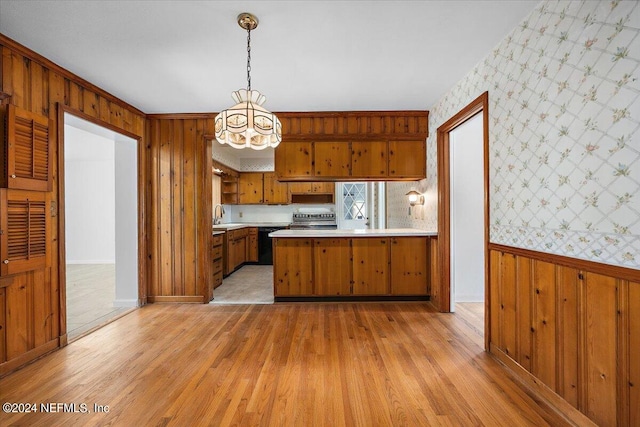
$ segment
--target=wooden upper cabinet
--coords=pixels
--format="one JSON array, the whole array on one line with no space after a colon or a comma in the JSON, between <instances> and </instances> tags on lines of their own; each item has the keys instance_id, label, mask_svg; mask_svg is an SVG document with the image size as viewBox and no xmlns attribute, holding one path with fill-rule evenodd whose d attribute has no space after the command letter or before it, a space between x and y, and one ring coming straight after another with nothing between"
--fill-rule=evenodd
<instances>
[{"instance_id":1,"label":"wooden upper cabinet","mask_svg":"<svg viewBox=\"0 0 640 427\"><path fill-rule=\"evenodd\" d=\"M314 157L315 177L349 177L351 174L351 150L348 142L336 142L322 141L320 142L315 142L313 147Z\"/></svg>"},{"instance_id":2,"label":"wooden upper cabinet","mask_svg":"<svg viewBox=\"0 0 640 427\"><path fill-rule=\"evenodd\" d=\"M240 173L238 184L239 192L239 204L258 204L263 203L263 173Z\"/></svg>"},{"instance_id":3,"label":"wooden upper cabinet","mask_svg":"<svg viewBox=\"0 0 640 427\"><path fill-rule=\"evenodd\" d=\"M313 142L281 142L275 150L275 170L278 177L300 177L304 178L313 176Z\"/></svg>"},{"instance_id":4,"label":"wooden upper cabinet","mask_svg":"<svg viewBox=\"0 0 640 427\"><path fill-rule=\"evenodd\" d=\"M278 182L276 173L264 173L264 179L263 177L264 187L264 203L271 204L285 204L289 202L288 187L288 183Z\"/></svg>"},{"instance_id":5,"label":"wooden upper cabinet","mask_svg":"<svg viewBox=\"0 0 640 427\"><path fill-rule=\"evenodd\" d=\"M6 189L0 189L0 275L4 276L46 267L47 261L47 250L49 234L49 214L47 216L46 193L40 192Z\"/></svg>"},{"instance_id":6,"label":"wooden upper cabinet","mask_svg":"<svg viewBox=\"0 0 640 427\"><path fill-rule=\"evenodd\" d=\"M0 178L0 186L7 188L40 191L52 191L52 175L53 151L51 133L52 127L51 122L48 118L11 105L1 106L1 118L0 123L3 145L0 151L0 165L5 165Z\"/></svg>"},{"instance_id":7,"label":"wooden upper cabinet","mask_svg":"<svg viewBox=\"0 0 640 427\"><path fill-rule=\"evenodd\" d=\"M390 178L397 177L409 178L414 177L420 179L426 177L426 141L422 140L408 141L403 141L393 140L388 142L388 174Z\"/></svg>"},{"instance_id":8,"label":"wooden upper cabinet","mask_svg":"<svg viewBox=\"0 0 640 427\"><path fill-rule=\"evenodd\" d=\"M311 182L311 193L333 194L335 190L335 186L334 182Z\"/></svg>"},{"instance_id":9,"label":"wooden upper cabinet","mask_svg":"<svg viewBox=\"0 0 640 427\"><path fill-rule=\"evenodd\" d=\"M382 179L386 178L388 174L387 147L387 141L354 141L351 143L352 149L352 178L363 178Z\"/></svg>"}]
</instances>

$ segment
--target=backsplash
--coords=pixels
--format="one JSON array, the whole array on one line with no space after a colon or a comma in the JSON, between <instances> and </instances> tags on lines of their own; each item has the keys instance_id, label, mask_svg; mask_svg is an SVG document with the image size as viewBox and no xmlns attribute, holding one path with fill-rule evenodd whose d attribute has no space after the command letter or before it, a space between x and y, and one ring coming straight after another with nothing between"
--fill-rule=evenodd
<instances>
[{"instance_id":1,"label":"backsplash","mask_svg":"<svg viewBox=\"0 0 640 427\"><path fill-rule=\"evenodd\" d=\"M260 223L261 222L275 222L290 223L292 220L292 213L301 207L308 208L335 208L334 204L321 204L317 205L301 204L291 204L289 205L225 205L225 214L223 219L223 223L238 222Z\"/></svg>"},{"instance_id":2,"label":"backsplash","mask_svg":"<svg viewBox=\"0 0 640 427\"><path fill-rule=\"evenodd\" d=\"M640 37L640 5L634 1L544 1L536 9L434 106L430 108L427 169L427 179L417 183L389 184L388 200L389 225L429 228L437 223L436 129L484 91L489 91L490 179L490 242L640 269ZM425 219L407 216L408 202L403 194L416 185L434 202L423 207Z\"/></svg>"}]
</instances>

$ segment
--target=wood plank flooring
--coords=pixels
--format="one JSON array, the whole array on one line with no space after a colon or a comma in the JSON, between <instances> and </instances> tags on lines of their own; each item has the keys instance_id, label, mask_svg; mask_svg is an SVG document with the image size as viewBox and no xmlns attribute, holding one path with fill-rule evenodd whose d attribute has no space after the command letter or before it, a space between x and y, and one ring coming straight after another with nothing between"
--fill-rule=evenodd
<instances>
[{"instance_id":1,"label":"wood plank flooring","mask_svg":"<svg viewBox=\"0 0 640 427\"><path fill-rule=\"evenodd\" d=\"M521 387L478 343L477 332L457 315L436 313L429 303L280 303L272 305L207 305L151 304L135 311L0 381L1 402L61 403L86 403L92 413L2 414L2 425L51 426L55 425L176 426L206 425L279 426L522 426L567 425L566 421ZM109 413L93 413L93 404L109 405Z\"/></svg>"},{"instance_id":2,"label":"wood plank flooring","mask_svg":"<svg viewBox=\"0 0 640 427\"><path fill-rule=\"evenodd\" d=\"M66 272L67 334L70 341L93 329L127 312L131 308L118 308L113 306L115 295L115 264L66 264Z\"/></svg>"}]
</instances>

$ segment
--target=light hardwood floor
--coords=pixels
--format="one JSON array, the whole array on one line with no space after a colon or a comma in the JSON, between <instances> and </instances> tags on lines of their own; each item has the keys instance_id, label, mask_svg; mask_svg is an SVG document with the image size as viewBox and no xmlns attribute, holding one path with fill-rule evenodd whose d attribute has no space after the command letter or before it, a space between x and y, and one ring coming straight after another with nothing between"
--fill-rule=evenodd
<instances>
[{"instance_id":1,"label":"light hardwood floor","mask_svg":"<svg viewBox=\"0 0 640 427\"><path fill-rule=\"evenodd\" d=\"M131 308L117 308L113 306L115 295L115 264L66 264L66 296L67 332L68 338L72 340L95 328L100 326L128 312Z\"/></svg>"},{"instance_id":2,"label":"light hardwood floor","mask_svg":"<svg viewBox=\"0 0 640 427\"><path fill-rule=\"evenodd\" d=\"M154 304L143 307L52 354L0 380L0 401L5 402L55 402L88 404L92 413L3 414L3 425L50 426L54 425L179 426L203 425L344 426L524 426L567 425L563 419L518 384L478 343L478 334L458 315L436 313L429 303L280 303L271 305L200 305ZM109 405L109 413L93 413L93 404Z\"/></svg>"}]
</instances>

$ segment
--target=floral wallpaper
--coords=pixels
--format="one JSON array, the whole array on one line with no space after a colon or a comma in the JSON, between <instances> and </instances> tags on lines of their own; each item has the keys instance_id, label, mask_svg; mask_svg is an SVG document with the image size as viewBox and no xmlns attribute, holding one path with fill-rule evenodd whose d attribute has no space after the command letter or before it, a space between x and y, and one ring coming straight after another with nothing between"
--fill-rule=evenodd
<instances>
[{"instance_id":1,"label":"floral wallpaper","mask_svg":"<svg viewBox=\"0 0 640 427\"><path fill-rule=\"evenodd\" d=\"M430 110L427 169L429 177L419 183L397 183L389 186L388 197L389 226L410 226L431 229L437 228L436 128L485 91L489 91L490 177L490 238L491 242L600 262L640 269L640 4L635 1L543 1L481 62L477 65ZM408 203L404 195L412 186L420 188L433 202L422 207L424 218L406 214Z\"/></svg>"}]
</instances>

